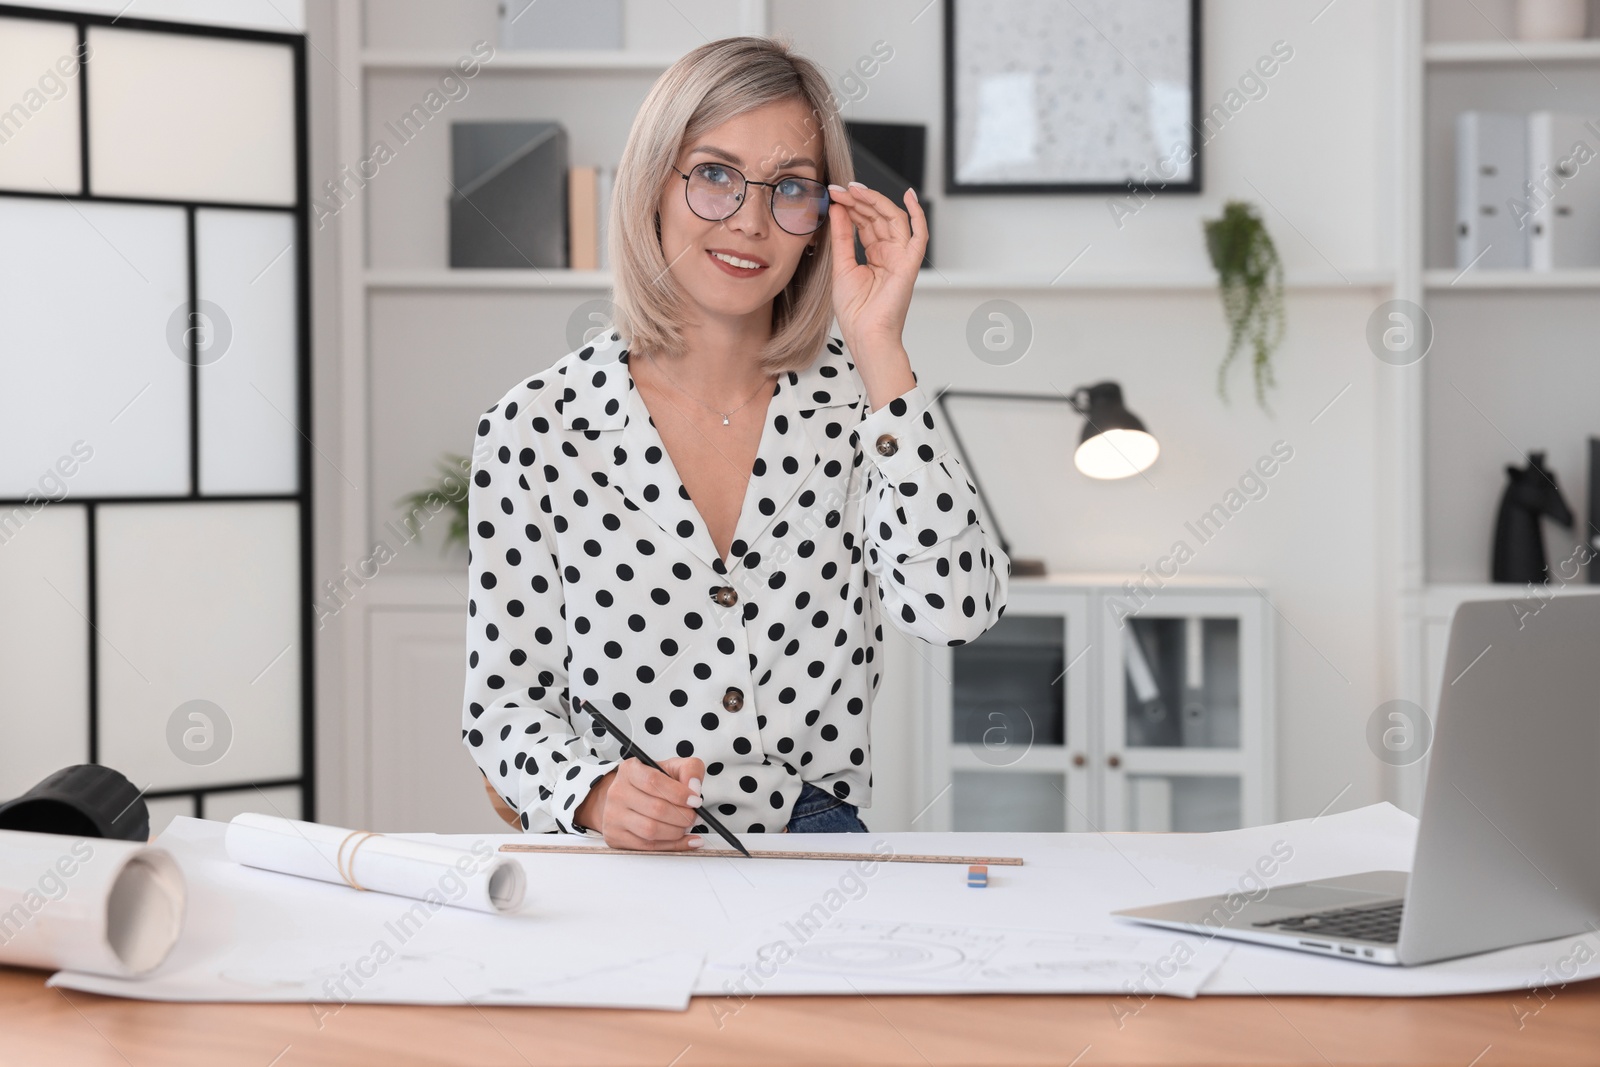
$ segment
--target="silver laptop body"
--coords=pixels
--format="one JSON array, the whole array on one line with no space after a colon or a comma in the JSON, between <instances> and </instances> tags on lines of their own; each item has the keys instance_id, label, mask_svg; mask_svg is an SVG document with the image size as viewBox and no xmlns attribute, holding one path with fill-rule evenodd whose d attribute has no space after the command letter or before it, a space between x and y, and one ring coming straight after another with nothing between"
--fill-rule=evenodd
<instances>
[{"instance_id":1,"label":"silver laptop body","mask_svg":"<svg viewBox=\"0 0 1600 1067\"><path fill-rule=\"evenodd\" d=\"M1148 924L1382 964L1413 965L1600 929L1600 670L1600 594L1463 602L1453 617L1411 873L1380 871L1274 887L1240 907L1237 893L1119 911L1112 914Z\"/></svg>"}]
</instances>

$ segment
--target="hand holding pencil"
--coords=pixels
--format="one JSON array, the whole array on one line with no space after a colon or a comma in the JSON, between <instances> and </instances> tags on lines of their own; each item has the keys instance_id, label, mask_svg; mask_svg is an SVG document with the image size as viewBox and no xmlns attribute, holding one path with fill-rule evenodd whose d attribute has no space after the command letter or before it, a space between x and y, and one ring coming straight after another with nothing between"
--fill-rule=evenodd
<instances>
[{"instance_id":1,"label":"hand holding pencil","mask_svg":"<svg viewBox=\"0 0 1600 1067\"><path fill-rule=\"evenodd\" d=\"M675 758L659 764L588 700L577 698L577 705L620 741L625 759L618 769L597 780L575 815L580 826L600 828L609 847L660 851L682 851L702 847L701 835L686 833L697 819L705 822L733 848L748 857L750 852L716 817L702 807L700 787L705 772L703 761L695 757Z\"/></svg>"},{"instance_id":2,"label":"hand holding pencil","mask_svg":"<svg viewBox=\"0 0 1600 1067\"><path fill-rule=\"evenodd\" d=\"M655 770L633 755L594 783L587 798L577 807L576 820L582 826L601 831L610 847L644 850L684 850L702 847L702 835L686 833L697 820L701 799L699 790L704 774L704 762L697 757L675 758L662 761L660 770Z\"/></svg>"}]
</instances>

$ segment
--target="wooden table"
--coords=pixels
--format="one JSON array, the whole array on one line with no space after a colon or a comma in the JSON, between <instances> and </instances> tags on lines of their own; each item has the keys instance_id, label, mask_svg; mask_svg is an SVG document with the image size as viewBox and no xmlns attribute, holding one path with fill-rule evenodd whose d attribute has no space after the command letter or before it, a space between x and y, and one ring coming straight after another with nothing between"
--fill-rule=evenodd
<instances>
[{"instance_id":1,"label":"wooden table","mask_svg":"<svg viewBox=\"0 0 1600 1067\"><path fill-rule=\"evenodd\" d=\"M776 996L744 1001L697 996L686 1013L598 1009L270 1005L143 1002L44 987L48 972L0 967L0 1064L4 1067L305 1067L309 1065L411 1065L637 1064L646 1067L802 1064L847 1065L1046 1064L1319 1065L1369 1064L1492 1067L1509 1064L1563 1065L1600 1063L1600 980L1513 993L1424 998L1236 997L1154 998L1142 1004L1105 996Z\"/></svg>"}]
</instances>

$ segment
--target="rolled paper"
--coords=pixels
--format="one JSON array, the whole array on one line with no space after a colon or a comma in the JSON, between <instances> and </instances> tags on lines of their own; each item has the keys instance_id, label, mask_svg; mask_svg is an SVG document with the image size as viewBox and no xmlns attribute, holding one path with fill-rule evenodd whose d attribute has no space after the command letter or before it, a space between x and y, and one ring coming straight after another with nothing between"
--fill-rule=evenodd
<instances>
[{"instance_id":1,"label":"rolled paper","mask_svg":"<svg viewBox=\"0 0 1600 1067\"><path fill-rule=\"evenodd\" d=\"M187 898L184 876L167 850L130 841L0 829L0 964L77 971L122 978L137 978L155 969L166 959L182 930Z\"/></svg>"},{"instance_id":2,"label":"rolled paper","mask_svg":"<svg viewBox=\"0 0 1600 1067\"><path fill-rule=\"evenodd\" d=\"M515 861L498 856L489 841L479 841L470 849L389 837L380 834L254 813L241 813L232 819L223 839L228 856L239 864L383 893L491 913L510 912L521 906L526 880L523 868Z\"/></svg>"}]
</instances>

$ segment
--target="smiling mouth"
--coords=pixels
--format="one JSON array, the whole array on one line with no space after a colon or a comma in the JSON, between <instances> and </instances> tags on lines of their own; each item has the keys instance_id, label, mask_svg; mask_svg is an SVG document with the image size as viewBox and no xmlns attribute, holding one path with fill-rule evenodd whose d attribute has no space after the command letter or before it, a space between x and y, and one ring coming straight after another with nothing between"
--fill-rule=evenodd
<instances>
[{"instance_id":1,"label":"smiling mouth","mask_svg":"<svg viewBox=\"0 0 1600 1067\"><path fill-rule=\"evenodd\" d=\"M767 265L754 260L715 250L707 250L707 254L719 263L736 271L755 271L766 269Z\"/></svg>"}]
</instances>

